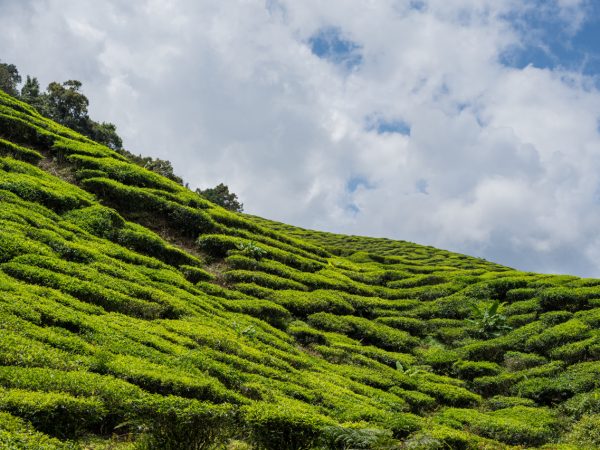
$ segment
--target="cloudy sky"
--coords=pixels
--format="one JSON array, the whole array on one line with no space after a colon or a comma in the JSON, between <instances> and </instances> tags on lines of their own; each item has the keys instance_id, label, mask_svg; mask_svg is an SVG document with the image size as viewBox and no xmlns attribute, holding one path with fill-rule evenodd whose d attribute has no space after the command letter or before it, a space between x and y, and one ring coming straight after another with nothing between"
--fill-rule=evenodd
<instances>
[{"instance_id":1,"label":"cloudy sky","mask_svg":"<svg viewBox=\"0 0 600 450\"><path fill-rule=\"evenodd\" d=\"M115 122L128 150L169 160L191 187L210 187L224 181L243 200L246 212L313 229L402 239L479 256L521 269L600 277L600 2L580 0L236 0L101 0L0 0L0 60L16 64L22 75L35 74L44 86L53 80L81 79L93 119Z\"/></svg>"}]
</instances>

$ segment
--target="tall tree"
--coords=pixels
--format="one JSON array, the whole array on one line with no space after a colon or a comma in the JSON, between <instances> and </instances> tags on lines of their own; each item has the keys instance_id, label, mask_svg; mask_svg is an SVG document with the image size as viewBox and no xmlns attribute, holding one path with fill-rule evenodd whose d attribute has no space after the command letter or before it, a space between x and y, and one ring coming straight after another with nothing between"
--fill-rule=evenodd
<instances>
[{"instance_id":1,"label":"tall tree","mask_svg":"<svg viewBox=\"0 0 600 450\"><path fill-rule=\"evenodd\" d=\"M66 126L84 134L87 130L89 99L79 91L83 83L77 80L69 80L61 84L53 82L48 85L47 92L48 117Z\"/></svg>"},{"instance_id":2,"label":"tall tree","mask_svg":"<svg viewBox=\"0 0 600 450\"><path fill-rule=\"evenodd\" d=\"M36 77L31 77L27 74L26 80L21 90L21 99L35 108L41 113L45 115L47 114L47 96L40 91L40 87L39 82Z\"/></svg>"},{"instance_id":3,"label":"tall tree","mask_svg":"<svg viewBox=\"0 0 600 450\"><path fill-rule=\"evenodd\" d=\"M1 90L15 97L19 95L17 87L21 82L21 77L15 65L11 64L1 63L0 61L0 90Z\"/></svg>"}]
</instances>

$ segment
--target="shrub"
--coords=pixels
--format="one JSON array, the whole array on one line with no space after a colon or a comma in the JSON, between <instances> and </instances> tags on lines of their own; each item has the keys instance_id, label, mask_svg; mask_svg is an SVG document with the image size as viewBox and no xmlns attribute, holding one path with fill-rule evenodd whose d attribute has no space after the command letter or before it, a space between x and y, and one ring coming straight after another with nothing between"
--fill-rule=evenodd
<instances>
[{"instance_id":1,"label":"shrub","mask_svg":"<svg viewBox=\"0 0 600 450\"><path fill-rule=\"evenodd\" d=\"M568 311L550 311L539 316L539 320L546 326L553 326L559 324L568 320L572 318L573 313Z\"/></svg>"},{"instance_id":2,"label":"shrub","mask_svg":"<svg viewBox=\"0 0 600 450\"><path fill-rule=\"evenodd\" d=\"M276 291L272 289L261 286L255 283L236 283L235 288L238 291L246 295L260 299L270 299Z\"/></svg>"},{"instance_id":3,"label":"shrub","mask_svg":"<svg viewBox=\"0 0 600 450\"><path fill-rule=\"evenodd\" d=\"M395 386L390 389L390 392L405 400L411 407L411 411L418 413L422 413L430 410L436 407L437 403L436 399L429 395L416 391L403 389Z\"/></svg>"},{"instance_id":4,"label":"shrub","mask_svg":"<svg viewBox=\"0 0 600 450\"><path fill-rule=\"evenodd\" d=\"M244 422L248 428L250 441L259 448L267 450L299 450L312 448L325 434L325 428L337 425L333 421L315 412L307 405L297 402L281 399L277 404L262 402L258 402L242 408Z\"/></svg>"},{"instance_id":5,"label":"shrub","mask_svg":"<svg viewBox=\"0 0 600 450\"><path fill-rule=\"evenodd\" d=\"M592 360L596 360L600 358L600 336L596 331L596 335L580 341L569 343L555 348L550 351L550 356L556 359L560 359L568 363L574 363L579 361Z\"/></svg>"},{"instance_id":6,"label":"shrub","mask_svg":"<svg viewBox=\"0 0 600 450\"><path fill-rule=\"evenodd\" d=\"M564 310L575 311L581 309L586 303L585 298L575 290L563 287L556 287L554 288L548 288L540 292L540 305L544 311L559 310Z\"/></svg>"},{"instance_id":7,"label":"shrub","mask_svg":"<svg viewBox=\"0 0 600 450\"><path fill-rule=\"evenodd\" d=\"M1 389L0 394L0 409L28 420L40 431L59 437L74 437L85 431L91 431L100 425L107 412L102 402L95 398L79 398L63 393L45 393L14 389Z\"/></svg>"},{"instance_id":8,"label":"shrub","mask_svg":"<svg viewBox=\"0 0 600 450\"><path fill-rule=\"evenodd\" d=\"M448 408L435 418L441 423L456 428L462 428L467 425L469 430L479 435L514 445L541 445L555 437L557 422L554 416L549 410L540 408L533 408L522 406L517 406L488 413L482 413L475 410L468 409Z\"/></svg>"},{"instance_id":9,"label":"shrub","mask_svg":"<svg viewBox=\"0 0 600 450\"><path fill-rule=\"evenodd\" d=\"M89 233L102 238L112 239L116 234L118 229L122 228L125 224L124 220L115 210L99 205L95 205L85 208L72 210L63 217L74 223Z\"/></svg>"},{"instance_id":10,"label":"shrub","mask_svg":"<svg viewBox=\"0 0 600 450\"><path fill-rule=\"evenodd\" d=\"M278 328L285 328L285 326L291 317L291 315L288 310L273 302L266 300L251 299L247 300L221 300L221 303L227 310L245 314L258 318Z\"/></svg>"},{"instance_id":11,"label":"shrub","mask_svg":"<svg viewBox=\"0 0 600 450\"><path fill-rule=\"evenodd\" d=\"M290 311L294 316L301 317L306 317L312 314L325 311L330 313L343 315L353 313L354 309L351 304L347 301L339 293L327 291L299 292L296 290L281 290L273 293L270 297L271 300L281 305Z\"/></svg>"},{"instance_id":12,"label":"shrub","mask_svg":"<svg viewBox=\"0 0 600 450\"><path fill-rule=\"evenodd\" d=\"M526 345L532 349L549 351L553 348L583 337L587 337L589 329L590 329L588 325L576 319L572 319L565 322L561 323L545 330L537 336L533 336L527 340Z\"/></svg>"},{"instance_id":13,"label":"shrub","mask_svg":"<svg viewBox=\"0 0 600 450\"><path fill-rule=\"evenodd\" d=\"M190 449L199 450L206 449L219 444L224 445L232 435L237 418L237 413L235 408L228 404L216 405L209 403L172 396L148 396L138 403L140 417L137 421L147 435L141 439L140 445L141 449L162 449L167 450Z\"/></svg>"},{"instance_id":14,"label":"shrub","mask_svg":"<svg viewBox=\"0 0 600 450\"><path fill-rule=\"evenodd\" d=\"M128 222L124 227L119 229L113 238L113 241L133 251L156 258L172 266L187 265L197 265L201 262L198 258L194 257L178 248L168 244L158 235L144 227L135 223Z\"/></svg>"},{"instance_id":15,"label":"shrub","mask_svg":"<svg viewBox=\"0 0 600 450\"><path fill-rule=\"evenodd\" d=\"M600 414L585 415L575 424L570 432L565 438L566 441L581 447L590 448L600 448Z\"/></svg>"},{"instance_id":16,"label":"shrub","mask_svg":"<svg viewBox=\"0 0 600 450\"><path fill-rule=\"evenodd\" d=\"M250 241L248 242L241 242L237 244L237 248L241 253L241 254L252 258L256 260L260 260L262 258L267 255L268 252L254 242Z\"/></svg>"},{"instance_id":17,"label":"shrub","mask_svg":"<svg viewBox=\"0 0 600 450\"><path fill-rule=\"evenodd\" d=\"M584 414L600 414L600 389L590 391L578 394L574 396L562 404L561 404L559 408L561 412L577 419L581 418Z\"/></svg>"},{"instance_id":18,"label":"shrub","mask_svg":"<svg viewBox=\"0 0 600 450\"><path fill-rule=\"evenodd\" d=\"M412 450L438 450L449 449L472 450L477 450L485 448L494 448L494 445L487 446L485 440L469 433L465 431L457 430L446 426L434 424L427 425L422 430L411 435L404 443L404 448Z\"/></svg>"},{"instance_id":19,"label":"shrub","mask_svg":"<svg viewBox=\"0 0 600 450\"><path fill-rule=\"evenodd\" d=\"M507 320L508 325L513 328L518 328L525 325L533 322L537 320L537 313L533 312L532 313L520 314L509 316Z\"/></svg>"},{"instance_id":20,"label":"shrub","mask_svg":"<svg viewBox=\"0 0 600 450\"><path fill-rule=\"evenodd\" d=\"M600 326L600 308L593 308L595 309L580 311L575 314L575 318L576 318L589 325L596 328Z\"/></svg>"},{"instance_id":21,"label":"shrub","mask_svg":"<svg viewBox=\"0 0 600 450\"><path fill-rule=\"evenodd\" d=\"M295 281L284 278L274 275L258 272L243 270L231 270L225 273L225 278L228 282L235 283L239 282L246 283L255 283L261 286L273 289L291 289L303 291L308 289L305 286Z\"/></svg>"},{"instance_id":22,"label":"shrub","mask_svg":"<svg viewBox=\"0 0 600 450\"><path fill-rule=\"evenodd\" d=\"M536 290L532 288L515 288L507 291L506 294L506 300L511 303L519 301L531 299L535 296Z\"/></svg>"},{"instance_id":23,"label":"shrub","mask_svg":"<svg viewBox=\"0 0 600 450\"><path fill-rule=\"evenodd\" d=\"M358 450L362 449L387 448L394 442L391 431L378 428L361 428L360 425L366 426L368 424L359 422L358 424L350 424L353 426L335 427L325 427L323 435L322 442L328 449L338 449L345 450L350 448Z\"/></svg>"},{"instance_id":24,"label":"shrub","mask_svg":"<svg viewBox=\"0 0 600 450\"><path fill-rule=\"evenodd\" d=\"M329 345L329 341L324 333L321 332L310 327L303 322L299 321L294 321L289 327L287 331L292 336L302 345L306 346L311 344L324 345Z\"/></svg>"},{"instance_id":25,"label":"shrub","mask_svg":"<svg viewBox=\"0 0 600 450\"><path fill-rule=\"evenodd\" d=\"M177 203L171 200L167 200L144 188L128 186L106 178L90 178L82 181L82 185L88 190L105 199L111 204L124 213L136 213L147 214L151 210L155 216L162 217L173 224L181 234L191 237L195 237L202 232L208 232L214 229L215 224L207 213L199 209Z\"/></svg>"},{"instance_id":26,"label":"shrub","mask_svg":"<svg viewBox=\"0 0 600 450\"><path fill-rule=\"evenodd\" d=\"M452 367L454 372L461 378L471 380L477 377L492 375L496 375L501 371L501 367L497 364L492 362L470 361L462 361L462 360L454 363Z\"/></svg>"},{"instance_id":27,"label":"shrub","mask_svg":"<svg viewBox=\"0 0 600 450\"><path fill-rule=\"evenodd\" d=\"M417 349L415 353L421 363L433 367L434 369L443 373L448 373L453 364L459 359L459 354L455 351L446 349L446 348L440 345L434 345L428 348L423 348Z\"/></svg>"},{"instance_id":28,"label":"shrub","mask_svg":"<svg viewBox=\"0 0 600 450\"><path fill-rule=\"evenodd\" d=\"M477 394L471 392L464 388L448 384L438 383L426 381L420 381L417 387L419 391L436 398L439 401L445 404L455 406L474 406L481 402L481 397Z\"/></svg>"},{"instance_id":29,"label":"shrub","mask_svg":"<svg viewBox=\"0 0 600 450\"><path fill-rule=\"evenodd\" d=\"M180 271L188 281L195 284L200 281L209 281L214 279L213 275L198 267L194 266L186 265L185 264L178 267Z\"/></svg>"},{"instance_id":30,"label":"shrub","mask_svg":"<svg viewBox=\"0 0 600 450\"><path fill-rule=\"evenodd\" d=\"M34 150L17 145L9 141L0 138L0 154L10 156L16 159L19 159L30 163L37 164L43 157L40 153Z\"/></svg>"},{"instance_id":31,"label":"shrub","mask_svg":"<svg viewBox=\"0 0 600 450\"><path fill-rule=\"evenodd\" d=\"M375 323L363 318L352 316L338 316L328 313L323 312L314 314L308 316L308 323L318 328L328 331L333 331L345 334L355 339L361 340L367 344L372 344L388 350L399 351L407 350L413 347L417 343L416 339L407 333L384 325Z\"/></svg>"},{"instance_id":32,"label":"shrub","mask_svg":"<svg viewBox=\"0 0 600 450\"><path fill-rule=\"evenodd\" d=\"M504 356L504 364L506 368L510 371L518 371L534 367L545 364L548 362L546 358L542 356L538 355L534 353L525 353L512 351L508 351Z\"/></svg>"},{"instance_id":33,"label":"shrub","mask_svg":"<svg viewBox=\"0 0 600 450\"><path fill-rule=\"evenodd\" d=\"M376 321L384 324L391 327L403 330L417 336L422 336L424 333L427 325L421 320L409 317L381 317L376 319Z\"/></svg>"},{"instance_id":34,"label":"shrub","mask_svg":"<svg viewBox=\"0 0 600 450\"><path fill-rule=\"evenodd\" d=\"M507 317L499 312L503 304L500 304L500 300L496 300L488 306L480 306L472 305L473 313L472 318L468 321L474 325L478 335L484 338L496 337L510 330L512 328L506 324Z\"/></svg>"},{"instance_id":35,"label":"shrub","mask_svg":"<svg viewBox=\"0 0 600 450\"><path fill-rule=\"evenodd\" d=\"M517 406L536 407L535 401L527 398L515 397L504 396L500 395L496 395L486 401L486 406L492 410L497 410L501 409L510 408Z\"/></svg>"},{"instance_id":36,"label":"shrub","mask_svg":"<svg viewBox=\"0 0 600 450\"><path fill-rule=\"evenodd\" d=\"M0 448L8 449L37 450L75 450L79 447L72 443L64 443L54 438L48 436L35 430L30 423L4 412L0 413Z\"/></svg>"}]
</instances>

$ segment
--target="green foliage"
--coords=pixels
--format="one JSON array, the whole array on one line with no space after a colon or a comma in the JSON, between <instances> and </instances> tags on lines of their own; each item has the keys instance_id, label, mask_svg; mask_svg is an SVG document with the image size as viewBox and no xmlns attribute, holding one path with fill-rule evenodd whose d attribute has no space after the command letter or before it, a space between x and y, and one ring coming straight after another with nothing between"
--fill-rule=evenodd
<instances>
[{"instance_id":1,"label":"green foliage","mask_svg":"<svg viewBox=\"0 0 600 450\"><path fill-rule=\"evenodd\" d=\"M64 443L54 438L48 436L35 430L29 423L2 411L0 414L0 447L5 449L40 450L75 450L78 446L71 443Z\"/></svg>"},{"instance_id":2,"label":"green foliage","mask_svg":"<svg viewBox=\"0 0 600 450\"><path fill-rule=\"evenodd\" d=\"M381 324L377 324L366 319L353 316L337 316L329 313L321 312L310 315L308 319L309 324L324 330L338 332L360 340L364 343L376 345L388 350L397 351L402 351L412 348L416 343L416 339L407 333Z\"/></svg>"},{"instance_id":3,"label":"green foliage","mask_svg":"<svg viewBox=\"0 0 600 450\"><path fill-rule=\"evenodd\" d=\"M548 362L546 358L542 356L538 355L534 353L525 353L513 351L508 351L504 356L504 364L506 368L510 371L518 371L545 364Z\"/></svg>"},{"instance_id":4,"label":"green foliage","mask_svg":"<svg viewBox=\"0 0 600 450\"><path fill-rule=\"evenodd\" d=\"M237 413L235 409L229 404L218 405L170 396L165 397L153 396L144 399L139 405L143 419L139 425L146 434L142 438L139 448L144 449L156 449L175 450L180 448L199 450L210 448L216 444L225 444L231 436Z\"/></svg>"},{"instance_id":5,"label":"green foliage","mask_svg":"<svg viewBox=\"0 0 600 450\"><path fill-rule=\"evenodd\" d=\"M473 312L472 317L473 318L468 320L474 325L478 334L484 338L497 337L509 330L512 328L506 324L506 316L499 312L503 304L500 304L500 300L496 300L486 307L472 305Z\"/></svg>"},{"instance_id":6,"label":"green foliage","mask_svg":"<svg viewBox=\"0 0 600 450\"><path fill-rule=\"evenodd\" d=\"M29 421L40 431L62 438L75 436L98 427L106 415L107 411L102 402L94 398L79 398L63 393L44 393L15 389L1 389L0 394L0 410L5 411Z\"/></svg>"},{"instance_id":7,"label":"green foliage","mask_svg":"<svg viewBox=\"0 0 600 450\"><path fill-rule=\"evenodd\" d=\"M581 309L586 303L585 298L578 292L576 290L563 287L556 287L554 288L550 288L543 290L540 294L540 305L544 311L557 310L559 309L571 311Z\"/></svg>"},{"instance_id":8,"label":"green foliage","mask_svg":"<svg viewBox=\"0 0 600 450\"><path fill-rule=\"evenodd\" d=\"M91 234L109 239L113 239L117 234L119 229L125 225L124 219L115 211L109 208L104 207L100 205L94 205L89 207L70 211L64 217Z\"/></svg>"},{"instance_id":9,"label":"green foliage","mask_svg":"<svg viewBox=\"0 0 600 450\"><path fill-rule=\"evenodd\" d=\"M349 449L379 449L388 448L396 443L392 438L392 431L378 428L359 428L360 424L352 424L352 426L344 427L326 427L324 430L324 436L323 441L327 443L327 448L334 449L340 449L344 450Z\"/></svg>"},{"instance_id":10,"label":"green foliage","mask_svg":"<svg viewBox=\"0 0 600 450\"><path fill-rule=\"evenodd\" d=\"M283 449L292 450L311 449L325 433L325 429L336 424L330 420L319 414L306 405L297 402L281 399L278 405L260 402L242 408L244 421L248 427L250 441L259 448L267 450L278 450Z\"/></svg>"},{"instance_id":11,"label":"green foliage","mask_svg":"<svg viewBox=\"0 0 600 450\"><path fill-rule=\"evenodd\" d=\"M452 368L460 378L470 380L481 376L496 375L501 371L501 367L497 364L492 362L472 361L458 361L453 364Z\"/></svg>"},{"instance_id":12,"label":"green foliage","mask_svg":"<svg viewBox=\"0 0 600 450\"><path fill-rule=\"evenodd\" d=\"M467 425L470 431L479 435L513 445L521 443L528 445L541 445L556 437L557 420L551 412L545 409L522 406L509 407L488 413L482 413L475 410L467 409L450 408L443 411L435 418L442 424L455 428L462 428Z\"/></svg>"},{"instance_id":13,"label":"green foliage","mask_svg":"<svg viewBox=\"0 0 600 450\"><path fill-rule=\"evenodd\" d=\"M528 339L526 343L527 347L541 351L555 347L578 339L587 337L590 327L586 324L576 319L572 319L554 326L545 330L541 333Z\"/></svg>"},{"instance_id":14,"label":"green foliage","mask_svg":"<svg viewBox=\"0 0 600 450\"><path fill-rule=\"evenodd\" d=\"M18 91L17 87L21 82L21 77L19 74L18 70L14 64L0 63L0 90L1 90L12 96L18 96Z\"/></svg>"},{"instance_id":15,"label":"green foliage","mask_svg":"<svg viewBox=\"0 0 600 450\"><path fill-rule=\"evenodd\" d=\"M229 187L221 183L213 188L208 188L203 190L199 189L195 189L197 193L208 200L228 210L236 212L243 212L243 204L239 202L237 195L229 191Z\"/></svg>"},{"instance_id":16,"label":"green foliage","mask_svg":"<svg viewBox=\"0 0 600 450\"><path fill-rule=\"evenodd\" d=\"M241 242L237 244L237 248L241 254L252 258L256 260L260 260L263 257L267 255L267 251L263 249L254 242L250 241L251 242Z\"/></svg>"},{"instance_id":17,"label":"green foliage","mask_svg":"<svg viewBox=\"0 0 600 450\"><path fill-rule=\"evenodd\" d=\"M600 374L600 280L519 272L486 261L407 242L331 234L301 229L220 208L179 184L168 162L132 156L113 143L110 149L45 118L28 105L0 92L0 312L0 410L0 435L0 446L71 448L66 438L83 448L273 448L456 448L469 449L538 446L574 449L573 441L592 435L600 409L598 393ZM80 85L56 85L57 101L83 102ZM31 104L43 105L44 95L31 77L21 91ZM117 130L101 123L97 131L108 139ZM82 118L85 102L72 112ZM40 433L39 429L59 437L60 441Z\"/></svg>"},{"instance_id":18,"label":"green foliage","mask_svg":"<svg viewBox=\"0 0 600 450\"><path fill-rule=\"evenodd\" d=\"M565 441L584 448L600 448L600 414L596 414L594 415L587 415L582 417L573 427L570 433L566 434Z\"/></svg>"}]
</instances>

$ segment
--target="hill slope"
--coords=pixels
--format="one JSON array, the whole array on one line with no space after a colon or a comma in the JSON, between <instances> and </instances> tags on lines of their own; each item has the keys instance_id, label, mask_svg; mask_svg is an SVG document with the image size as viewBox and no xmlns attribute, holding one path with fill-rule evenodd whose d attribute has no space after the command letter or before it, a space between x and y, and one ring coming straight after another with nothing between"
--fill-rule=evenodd
<instances>
[{"instance_id":1,"label":"hill slope","mask_svg":"<svg viewBox=\"0 0 600 450\"><path fill-rule=\"evenodd\" d=\"M228 212L176 183L133 164L124 157L40 116L33 109L0 92L0 448L137 448L198 449L224 445L237 449L382 448L592 448L599 445L600 407L600 280L519 272L482 260L405 242L313 232L251 216Z\"/></svg>"}]
</instances>

